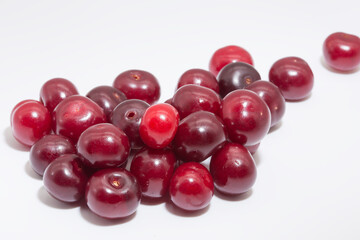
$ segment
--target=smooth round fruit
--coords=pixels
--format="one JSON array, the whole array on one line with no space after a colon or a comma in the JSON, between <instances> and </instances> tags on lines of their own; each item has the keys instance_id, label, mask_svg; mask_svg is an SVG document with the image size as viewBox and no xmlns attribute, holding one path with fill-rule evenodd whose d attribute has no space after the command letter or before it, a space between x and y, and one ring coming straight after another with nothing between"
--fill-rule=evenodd
<instances>
[{"instance_id":1,"label":"smooth round fruit","mask_svg":"<svg viewBox=\"0 0 360 240\"><path fill-rule=\"evenodd\" d=\"M83 161L86 166L97 169L106 168L117 167L122 166L126 162L130 152L130 146L129 141L126 135L122 130L111 124L107 123L101 123L90 127L83 132L80 137L77 144L77 150L79 154L83 157Z\"/></svg>"},{"instance_id":2,"label":"smooth round fruit","mask_svg":"<svg viewBox=\"0 0 360 240\"><path fill-rule=\"evenodd\" d=\"M25 103L33 102L38 103L40 102L35 100L29 99L26 100L20 101L20 102L16 104L14 108L12 110L10 116L10 122L12 125L12 120L11 120L13 116L13 114L17 108Z\"/></svg>"},{"instance_id":3,"label":"smooth round fruit","mask_svg":"<svg viewBox=\"0 0 360 240\"><path fill-rule=\"evenodd\" d=\"M215 76L219 75L218 74L222 69L222 68L231 63L236 62L244 62L253 65L253 61L251 55L244 49L238 46L232 45L218 49L212 56L209 65L209 69L211 73Z\"/></svg>"},{"instance_id":4,"label":"smooth round fruit","mask_svg":"<svg viewBox=\"0 0 360 240\"><path fill-rule=\"evenodd\" d=\"M141 196L141 191L136 179L131 173L124 169L114 168L100 170L92 175L87 185L85 196L87 204L91 211L100 216L108 219L123 218L129 216L135 212L140 202Z\"/></svg>"},{"instance_id":5,"label":"smooth round fruit","mask_svg":"<svg viewBox=\"0 0 360 240\"><path fill-rule=\"evenodd\" d=\"M229 93L235 90L241 89L245 88L254 82L261 79L260 75L254 67L246 63L240 62L237 62L226 65L221 71L218 76L220 91L220 96L223 98Z\"/></svg>"},{"instance_id":6,"label":"smooth round fruit","mask_svg":"<svg viewBox=\"0 0 360 240\"><path fill-rule=\"evenodd\" d=\"M249 152L253 155L256 153L260 145L260 142L254 145L248 146L246 146L246 147Z\"/></svg>"},{"instance_id":7,"label":"smooth round fruit","mask_svg":"<svg viewBox=\"0 0 360 240\"><path fill-rule=\"evenodd\" d=\"M133 159L131 165L130 171L137 179L142 191L142 195L146 197L153 198L159 198L164 197L168 190L168 187L175 167L176 161L175 155L171 150L167 149L157 149L145 148L135 154Z\"/></svg>"},{"instance_id":8,"label":"smooth round fruit","mask_svg":"<svg viewBox=\"0 0 360 240\"><path fill-rule=\"evenodd\" d=\"M198 163L194 162L189 162L181 165L177 168L172 177L169 190L171 201L178 207L184 210L190 211L194 211L202 209L209 205L214 193L214 185L213 180L209 172L205 167Z\"/></svg>"},{"instance_id":9,"label":"smooth round fruit","mask_svg":"<svg viewBox=\"0 0 360 240\"><path fill-rule=\"evenodd\" d=\"M281 120L284 115L286 106L284 97L283 96L279 88L272 83L268 81L266 81L260 80L262 81L257 81L248 86L246 89L255 92L267 105L270 111L271 115L271 127L274 126L281 121Z\"/></svg>"},{"instance_id":10,"label":"smooth round fruit","mask_svg":"<svg viewBox=\"0 0 360 240\"><path fill-rule=\"evenodd\" d=\"M34 171L38 174L42 176L47 166L57 158L65 154L76 154L76 149L72 143L65 137L58 135L47 135L43 137L33 145L30 151L30 163Z\"/></svg>"},{"instance_id":11,"label":"smooth round fruit","mask_svg":"<svg viewBox=\"0 0 360 240\"><path fill-rule=\"evenodd\" d=\"M78 201L83 198L85 191L86 185L88 178L85 171L81 165L80 157L75 154L66 154L59 157L54 161L49 164L44 173L43 180L44 185L49 194L55 198L61 201L68 202L74 202Z\"/></svg>"},{"instance_id":12,"label":"smooth round fruit","mask_svg":"<svg viewBox=\"0 0 360 240\"><path fill-rule=\"evenodd\" d=\"M175 153L182 161L187 162L193 161L200 162L211 156L217 149L222 147L226 140L226 135L224 126L220 118L216 116L212 113L204 111L200 111L191 114L182 120L179 125L178 130L175 137L173 142L174 148Z\"/></svg>"},{"instance_id":13,"label":"smooth round fruit","mask_svg":"<svg viewBox=\"0 0 360 240\"><path fill-rule=\"evenodd\" d=\"M44 83L40 91L40 101L47 107L50 112L51 113L60 102L64 99L70 96L79 94L74 84L68 80L67 79L59 78L53 78L55 79L51 79Z\"/></svg>"},{"instance_id":14,"label":"smooth round fruit","mask_svg":"<svg viewBox=\"0 0 360 240\"><path fill-rule=\"evenodd\" d=\"M270 128L271 118L270 111L265 102L254 92L247 90L235 90L227 95L223 100L221 115L225 126L227 130L229 139L233 142L248 146L254 145L260 142L267 134Z\"/></svg>"},{"instance_id":15,"label":"smooth round fruit","mask_svg":"<svg viewBox=\"0 0 360 240\"><path fill-rule=\"evenodd\" d=\"M177 85L177 89L185 85L192 84L193 84L205 87L211 89L217 93L219 93L219 86L218 82L216 78L211 72L201 69L191 69L182 74L182 75L179 80Z\"/></svg>"},{"instance_id":16,"label":"smooth round fruit","mask_svg":"<svg viewBox=\"0 0 360 240\"><path fill-rule=\"evenodd\" d=\"M79 96L71 96L61 101L58 105L54 110L52 115L53 119L53 129L56 134L59 134L69 138L75 144L82 132L91 126L100 123L106 122L106 117L104 113L103 109L94 102L87 97Z\"/></svg>"},{"instance_id":17,"label":"smooth round fruit","mask_svg":"<svg viewBox=\"0 0 360 240\"><path fill-rule=\"evenodd\" d=\"M157 79L150 73L145 71L139 70L131 70L121 73L114 81L113 86L124 93L128 99L139 99L144 101L150 104L152 104L157 101L160 97L160 86Z\"/></svg>"},{"instance_id":18,"label":"smooth round fruit","mask_svg":"<svg viewBox=\"0 0 360 240\"><path fill-rule=\"evenodd\" d=\"M177 110L172 106L168 104L164 103L160 103L149 107L145 112L143 116L142 120L140 124L140 134L141 138L146 145L152 148L159 149L164 148L169 145L175 136L178 127L179 121L179 115Z\"/></svg>"},{"instance_id":19,"label":"smooth round fruit","mask_svg":"<svg viewBox=\"0 0 360 240\"><path fill-rule=\"evenodd\" d=\"M342 71L348 71L355 70L360 64L360 39L358 36L341 32L337 32L328 36L325 41L323 45L323 52L326 63L331 67L337 70Z\"/></svg>"},{"instance_id":20,"label":"smooth round fruit","mask_svg":"<svg viewBox=\"0 0 360 240\"><path fill-rule=\"evenodd\" d=\"M314 77L312 71L307 63L303 59L296 57L287 57L279 60L274 63L271 68L269 74L269 80L277 86L281 91L283 95L286 100L300 100L306 98L310 94L313 87L314 81Z\"/></svg>"},{"instance_id":21,"label":"smooth round fruit","mask_svg":"<svg viewBox=\"0 0 360 240\"><path fill-rule=\"evenodd\" d=\"M227 194L239 194L247 192L254 185L256 178L257 173L255 164L254 160L248 150L243 146L239 144L235 143L227 143L226 145L212 156L210 163L210 171L214 181L215 188L220 192Z\"/></svg>"}]
</instances>

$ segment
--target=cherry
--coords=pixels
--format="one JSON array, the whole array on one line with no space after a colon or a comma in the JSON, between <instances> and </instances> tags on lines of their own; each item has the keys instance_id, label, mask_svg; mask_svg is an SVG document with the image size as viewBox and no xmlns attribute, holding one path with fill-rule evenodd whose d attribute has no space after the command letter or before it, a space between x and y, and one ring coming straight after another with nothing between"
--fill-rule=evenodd
<instances>
[{"instance_id":1,"label":"cherry","mask_svg":"<svg viewBox=\"0 0 360 240\"><path fill-rule=\"evenodd\" d=\"M248 86L246 89L250 90L256 93L263 100L264 100L268 107L270 111L271 115L271 127L274 126L281 121L282 117L284 116L285 110L285 100L280 90L277 86L270 82L261 80L262 81L257 81Z\"/></svg>"},{"instance_id":2,"label":"cherry","mask_svg":"<svg viewBox=\"0 0 360 240\"><path fill-rule=\"evenodd\" d=\"M253 61L251 55L244 49L238 46L232 45L218 49L212 56L209 65L210 72L215 76L217 76L221 69L224 67L228 64L235 62L244 62L253 65Z\"/></svg>"},{"instance_id":3,"label":"cherry","mask_svg":"<svg viewBox=\"0 0 360 240\"><path fill-rule=\"evenodd\" d=\"M85 197L87 204L91 211L100 216L108 219L123 218L129 216L135 212L140 202L141 195L141 191L136 179L131 173L124 169L114 168L107 169L104 169L97 172L90 178L86 187Z\"/></svg>"},{"instance_id":4,"label":"cherry","mask_svg":"<svg viewBox=\"0 0 360 240\"><path fill-rule=\"evenodd\" d=\"M323 45L323 52L326 63L331 67L337 70L342 71L350 71L356 69L360 64L360 39L358 36L341 32L337 32L328 36L325 41Z\"/></svg>"},{"instance_id":5,"label":"cherry","mask_svg":"<svg viewBox=\"0 0 360 240\"><path fill-rule=\"evenodd\" d=\"M129 141L125 133L120 129L111 124L107 123L101 123L96 125L92 126L87 129L81 134L77 144L77 149L79 154L83 157L83 161L85 165L94 168L98 169L103 168L118 167L122 165L126 162L130 152L130 146Z\"/></svg>"},{"instance_id":6,"label":"cherry","mask_svg":"<svg viewBox=\"0 0 360 240\"><path fill-rule=\"evenodd\" d=\"M139 70L129 70L120 74L114 81L113 86L124 93L128 99L139 99L144 101L150 104L152 104L158 100L160 96L160 86L156 78L150 73L145 71Z\"/></svg>"},{"instance_id":7,"label":"cherry","mask_svg":"<svg viewBox=\"0 0 360 240\"><path fill-rule=\"evenodd\" d=\"M66 154L59 157L54 161L49 164L44 173L43 180L44 185L47 191L55 198L61 201L68 202L74 202L78 201L83 198L85 191L86 185L88 178L84 170L81 165L81 162L79 156L72 154Z\"/></svg>"},{"instance_id":8,"label":"cherry","mask_svg":"<svg viewBox=\"0 0 360 240\"><path fill-rule=\"evenodd\" d=\"M254 145L248 146L246 146L246 147L249 152L253 155L255 154L258 149L260 145L260 142Z\"/></svg>"},{"instance_id":9,"label":"cherry","mask_svg":"<svg viewBox=\"0 0 360 240\"><path fill-rule=\"evenodd\" d=\"M95 102L86 97L80 96L71 96L62 101L58 105L54 110L52 117L53 117L53 129L56 134L59 134L69 138L73 143L76 143L81 133L89 127L96 124L106 122L106 117L102 108L98 106Z\"/></svg>"},{"instance_id":10,"label":"cherry","mask_svg":"<svg viewBox=\"0 0 360 240\"><path fill-rule=\"evenodd\" d=\"M186 85L178 89L174 95L172 99L171 105L175 107L178 111L181 119L185 118L185 117L194 112L202 110L211 112L217 115L219 115L220 110L221 106L221 100L218 94L212 90L208 88L192 84Z\"/></svg>"},{"instance_id":11,"label":"cherry","mask_svg":"<svg viewBox=\"0 0 360 240\"><path fill-rule=\"evenodd\" d=\"M254 160L248 150L243 146L239 144L235 143L227 143L224 147L215 153L212 157L210 163L210 171L214 181L215 188L220 192L227 194L239 194L244 193L250 189L254 185L256 178L257 173L255 164Z\"/></svg>"},{"instance_id":12,"label":"cherry","mask_svg":"<svg viewBox=\"0 0 360 240\"><path fill-rule=\"evenodd\" d=\"M310 93L313 87L314 81L314 77L312 71L307 63L303 59L296 57L287 57L279 60L274 63L271 68L269 74L269 80L277 86L281 91L283 95L286 100L300 100L306 98Z\"/></svg>"},{"instance_id":13,"label":"cherry","mask_svg":"<svg viewBox=\"0 0 360 240\"><path fill-rule=\"evenodd\" d=\"M213 180L210 173L205 167L198 163L194 162L188 162L190 163L185 163L179 166L174 173L171 179L169 190L171 201L178 207L184 210L190 211L194 211L202 209L209 205L214 193L214 185Z\"/></svg>"},{"instance_id":14,"label":"cherry","mask_svg":"<svg viewBox=\"0 0 360 240\"><path fill-rule=\"evenodd\" d=\"M91 90L86 96L92 100L96 103L103 109L108 120L109 122L110 118L110 115L114 108L120 103L126 100L127 99L124 93L123 93L117 89L110 86L100 86Z\"/></svg>"},{"instance_id":15,"label":"cherry","mask_svg":"<svg viewBox=\"0 0 360 240\"><path fill-rule=\"evenodd\" d=\"M12 132L15 139L19 142L25 145L30 147L45 135L49 134L51 131L51 116L47 108L41 103L37 101L33 100L25 100L16 105L11 114L11 120L10 118Z\"/></svg>"},{"instance_id":16,"label":"cherry","mask_svg":"<svg viewBox=\"0 0 360 240\"><path fill-rule=\"evenodd\" d=\"M50 112L52 112L59 103L64 99L70 96L79 94L76 88L73 83L66 79L60 78L53 78L55 79L51 79L44 83L41 89L40 94L40 99L43 104L47 107Z\"/></svg>"},{"instance_id":17,"label":"cherry","mask_svg":"<svg viewBox=\"0 0 360 240\"><path fill-rule=\"evenodd\" d=\"M164 197L168 190L168 187L175 167L176 161L175 156L171 150L167 149L157 149L145 148L135 154L133 159L131 165L130 171L137 179L142 191L142 195L146 197L155 198L159 198Z\"/></svg>"},{"instance_id":18,"label":"cherry","mask_svg":"<svg viewBox=\"0 0 360 240\"><path fill-rule=\"evenodd\" d=\"M67 154L76 154L76 149L72 143L65 137L58 135L47 135L43 137L33 145L30 151L30 162L33 169L36 173L42 176L45 170L49 164L62 155Z\"/></svg>"},{"instance_id":19,"label":"cherry","mask_svg":"<svg viewBox=\"0 0 360 240\"><path fill-rule=\"evenodd\" d=\"M217 149L222 147L226 140L225 128L220 118L216 116L212 113L204 111L200 111L191 114L182 120L179 125L175 138L173 142L175 152L180 159L186 162L192 161L199 162L203 161L214 153Z\"/></svg>"},{"instance_id":20,"label":"cherry","mask_svg":"<svg viewBox=\"0 0 360 240\"><path fill-rule=\"evenodd\" d=\"M168 98L170 99L167 99L164 103L170 104L170 106L172 102L172 98Z\"/></svg>"},{"instance_id":21,"label":"cherry","mask_svg":"<svg viewBox=\"0 0 360 240\"><path fill-rule=\"evenodd\" d=\"M12 125L12 120L11 120L15 111L17 108L25 103L32 102L38 103L40 102L35 100L29 99L21 101L20 102L16 104L14 108L12 110L10 116L10 122Z\"/></svg>"},{"instance_id":22,"label":"cherry","mask_svg":"<svg viewBox=\"0 0 360 240\"><path fill-rule=\"evenodd\" d=\"M222 118L230 139L233 142L248 146L254 145L260 142L268 132L270 127L271 119L270 111L266 104L258 95L251 91L247 90L235 90L227 95L223 100L222 105Z\"/></svg>"},{"instance_id":23,"label":"cherry","mask_svg":"<svg viewBox=\"0 0 360 240\"><path fill-rule=\"evenodd\" d=\"M145 112L143 116L142 120L140 124L140 134L141 138L146 145L152 148L159 149L164 148L169 145L175 136L178 127L179 121L179 115L177 110L172 106L168 104L164 103L160 103L149 107Z\"/></svg>"},{"instance_id":24,"label":"cherry","mask_svg":"<svg viewBox=\"0 0 360 240\"><path fill-rule=\"evenodd\" d=\"M177 89L178 89L183 86L189 84L193 84L209 88L218 93L219 93L219 86L218 82L216 78L211 72L201 69L191 69L183 73L178 82Z\"/></svg>"}]
</instances>

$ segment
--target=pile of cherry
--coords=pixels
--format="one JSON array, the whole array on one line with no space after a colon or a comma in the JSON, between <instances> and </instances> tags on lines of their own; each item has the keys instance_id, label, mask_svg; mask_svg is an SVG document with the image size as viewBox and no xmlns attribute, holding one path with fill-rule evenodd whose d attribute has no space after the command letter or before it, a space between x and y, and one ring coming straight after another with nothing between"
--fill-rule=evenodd
<instances>
[{"instance_id":1,"label":"pile of cherry","mask_svg":"<svg viewBox=\"0 0 360 240\"><path fill-rule=\"evenodd\" d=\"M69 80L58 78L49 80L42 87L40 93L40 101L26 100L17 104L11 114L11 126L14 137L21 143L30 147L30 163L35 172L42 176L45 189L56 199L66 202L77 202L85 197L86 203L92 212L105 218L121 218L129 216L135 212L142 198L162 198L169 195L173 204L182 209L190 211L200 210L208 206L214 194L214 188L222 194L235 195L245 193L252 187L256 179L256 166L252 156L271 127L279 123L285 112L285 100L301 100L309 95L313 86L313 74L308 64L299 57L286 57L275 62L269 72L269 81L264 81L254 67L250 54L239 46L227 46L216 51L209 62L210 71L199 69L188 70L179 79L176 91L172 98L163 103L153 104L160 98L160 87L156 78L148 72L139 70L130 70L122 73L113 81L113 86L100 86L93 89L86 96L80 96L75 86ZM360 39L354 36L342 33L336 33L329 36L324 45L325 59L331 67L341 70L352 70L360 64ZM125 169L131 151L134 151L129 171ZM199 163L211 157L209 170ZM341 44L350 46L353 55L349 55Z\"/></svg>"}]
</instances>

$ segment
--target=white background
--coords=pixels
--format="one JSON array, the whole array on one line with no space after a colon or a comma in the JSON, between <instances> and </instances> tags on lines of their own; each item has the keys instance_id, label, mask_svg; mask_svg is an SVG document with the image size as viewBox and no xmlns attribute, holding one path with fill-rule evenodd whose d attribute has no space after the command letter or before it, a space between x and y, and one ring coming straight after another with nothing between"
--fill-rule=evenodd
<instances>
[{"instance_id":1,"label":"white background","mask_svg":"<svg viewBox=\"0 0 360 240\"><path fill-rule=\"evenodd\" d=\"M341 74L327 69L321 61L323 40L331 33L341 31L360 35L360 1L322 1L187 1L0 1L0 108L1 154L0 195L0 238L5 239L73 239L77 237L84 239L319 239L360 239L360 160L359 155L360 131L360 109L359 105L360 71L347 74ZM45 81L54 77L63 77L73 81L83 95L97 85L111 85L114 79L120 72L134 68L150 71L159 79L162 89L160 102L172 97L179 75L191 68L207 68L212 53L217 49L230 44L240 45L252 54L255 64L263 79L267 79L269 69L276 60L288 56L297 56L306 60L314 71L315 85L311 97L305 101L287 104L286 114L280 127L270 133L263 141L255 157L258 164L258 178L253 190L246 196L230 199L214 196L209 208L197 214L182 215L169 204L141 204L135 216L128 220L112 221L101 219L82 206L64 204L52 199L43 188L41 180L33 173L28 161L29 153L13 139L9 126L10 111L15 104L24 99L38 99L39 91Z\"/></svg>"}]
</instances>

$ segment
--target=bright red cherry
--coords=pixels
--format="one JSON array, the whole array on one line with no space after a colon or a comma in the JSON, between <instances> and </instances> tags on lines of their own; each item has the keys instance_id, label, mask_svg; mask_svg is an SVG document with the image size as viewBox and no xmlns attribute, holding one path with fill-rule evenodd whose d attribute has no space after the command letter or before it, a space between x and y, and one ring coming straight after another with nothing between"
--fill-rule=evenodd
<instances>
[{"instance_id":1,"label":"bright red cherry","mask_svg":"<svg viewBox=\"0 0 360 240\"><path fill-rule=\"evenodd\" d=\"M244 62L253 65L253 61L251 55L244 49L238 46L232 45L218 49L212 56L209 65L209 69L211 73L215 76L217 76L221 69L224 67L228 64L235 62Z\"/></svg>"},{"instance_id":2,"label":"bright red cherry","mask_svg":"<svg viewBox=\"0 0 360 240\"><path fill-rule=\"evenodd\" d=\"M248 150L243 146L239 144L235 143L227 143L226 145L212 156L210 164L210 171L213 178L216 189L221 192L227 194L240 194L248 191L254 185L256 178L257 173L255 164L254 160Z\"/></svg>"},{"instance_id":3,"label":"bright red cherry","mask_svg":"<svg viewBox=\"0 0 360 240\"><path fill-rule=\"evenodd\" d=\"M152 104L157 101L160 97L160 86L157 79L150 73L145 71L139 70L131 70L121 73L114 81L113 86L124 93L128 99L139 99L144 101L150 104Z\"/></svg>"},{"instance_id":4,"label":"bright red cherry","mask_svg":"<svg viewBox=\"0 0 360 240\"><path fill-rule=\"evenodd\" d=\"M55 198L61 201L68 202L74 202L78 201L84 197L86 185L88 178L85 171L82 166L79 156L72 154L66 154L59 157L54 161L49 164L44 173L43 180L44 185L49 194Z\"/></svg>"},{"instance_id":5,"label":"bright red cherry","mask_svg":"<svg viewBox=\"0 0 360 240\"><path fill-rule=\"evenodd\" d=\"M169 194L170 192L171 201L178 207L184 210L190 211L194 211L202 209L209 205L214 193L214 185L213 180L210 173L205 167L198 163L194 162L188 162L190 163L185 163L179 166L174 173L170 183Z\"/></svg>"},{"instance_id":6,"label":"bright red cherry","mask_svg":"<svg viewBox=\"0 0 360 240\"><path fill-rule=\"evenodd\" d=\"M98 169L103 168L118 167L122 165L126 162L130 152L130 146L129 141L125 133L120 129L111 124L107 123L101 123L96 125L92 126L87 129L81 134L77 144L77 149L79 154L83 157L83 161L85 165L89 167Z\"/></svg>"},{"instance_id":7,"label":"bright red cherry","mask_svg":"<svg viewBox=\"0 0 360 240\"><path fill-rule=\"evenodd\" d=\"M70 96L79 94L76 88L73 83L66 79L60 78L56 78L49 80L43 84L43 85L40 92L40 99L43 104L47 107L50 112L52 112L59 103L64 99Z\"/></svg>"},{"instance_id":8,"label":"bright red cherry","mask_svg":"<svg viewBox=\"0 0 360 240\"><path fill-rule=\"evenodd\" d=\"M264 101L254 92L247 90L235 90L227 95L223 100L222 107L222 118L228 133L229 139L233 142L248 146L254 145L260 142L265 137L269 130L271 121L271 117L269 109Z\"/></svg>"},{"instance_id":9,"label":"bright red cherry","mask_svg":"<svg viewBox=\"0 0 360 240\"><path fill-rule=\"evenodd\" d=\"M192 84L189 85L186 85L178 89L174 95L172 99L171 105L175 107L178 111L181 119L185 118L185 117L194 112L200 111L202 110L211 112L219 116L221 105L221 100L218 94L212 90L208 88Z\"/></svg>"},{"instance_id":10,"label":"bright red cherry","mask_svg":"<svg viewBox=\"0 0 360 240\"><path fill-rule=\"evenodd\" d=\"M178 127L179 121L179 114L177 110L172 106L168 104L164 103L160 103L149 107L145 112L143 116L142 120L140 124L140 134L141 138L146 145L152 148L159 149L164 148L169 145L175 136Z\"/></svg>"},{"instance_id":11,"label":"bright red cherry","mask_svg":"<svg viewBox=\"0 0 360 240\"><path fill-rule=\"evenodd\" d=\"M129 216L135 212L140 202L141 196L141 191L136 179L131 173L124 169L115 168L101 170L93 174L93 175L89 180L86 189L85 197L87 204L91 211L100 216L108 219L123 218Z\"/></svg>"},{"instance_id":12,"label":"bright red cherry","mask_svg":"<svg viewBox=\"0 0 360 240\"><path fill-rule=\"evenodd\" d=\"M19 142L25 145L30 147L45 135L49 134L51 131L51 117L50 113L46 107L41 103L37 101L33 100L26 100L16 105L11 114L11 127L14 138Z\"/></svg>"},{"instance_id":13,"label":"bright red cherry","mask_svg":"<svg viewBox=\"0 0 360 240\"><path fill-rule=\"evenodd\" d=\"M248 146L246 146L246 147L249 152L253 155L255 154L258 149L260 145L260 142L254 145Z\"/></svg>"},{"instance_id":14,"label":"bright red cherry","mask_svg":"<svg viewBox=\"0 0 360 240\"><path fill-rule=\"evenodd\" d=\"M35 100L29 99L21 101L20 102L16 104L14 108L12 109L10 117L10 121L13 121L11 120L14 112L17 108L25 103L31 102L35 102L38 103L40 102ZM12 125L12 122L11 123Z\"/></svg>"},{"instance_id":15,"label":"bright red cherry","mask_svg":"<svg viewBox=\"0 0 360 240\"><path fill-rule=\"evenodd\" d=\"M313 87L314 82L314 78L313 73L309 66L303 59L296 57L287 57L279 60L274 63L271 68L269 74L269 80L278 87L281 91L283 95L286 100L300 100L306 98L310 93Z\"/></svg>"},{"instance_id":16,"label":"bright red cherry","mask_svg":"<svg viewBox=\"0 0 360 240\"><path fill-rule=\"evenodd\" d=\"M183 86L189 84L193 84L205 87L211 89L217 93L219 93L219 86L218 82L216 78L211 72L201 69L191 69L183 73L178 82L177 89L178 89Z\"/></svg>"},{"instance_id":17,"label":"bright red cherry","mask_svg":"<svg viewBox=\"0 0 360 240\"><path fill-rule=\"evenodd\" d=\"M81 133L89 127L96 124L106 122L106 117L104 112L102 108L98 106L95 102L86 97L80 96L71 96L61 101L58 105L54 110L52 115L53 119L53 129L56 134L59 134L69 138L74 143L76 143Z\"/></svg>"},{"instance_id":18,"label":"bright red cherry","mask_svg":"<svg viewBox=\"0 0 360 240\"><path fill-rule=\"evenodd\" d=\"M157 149L145 148L135 154L133 159L131 165L130 171L137 179L142 191L142 195L147 197L154 198L159 198L164 197L168 190L168 187L175 167L176 161L175 155L171 150L167 149Z\"/></svg>"},{"instance_id":19,"label":"bright red cherry","mask_svg":"<svg viewBox=\"0 0 360 240\"><path fill-rule=\"evenodd\" d=\"M350 71L356 69L360 64L360 39L358 36L341 32L337 32L328 36L325 41L323 45L323 51L325 60L329 66L337 70L342 71Z\"/></svg>"}]
</instances>

